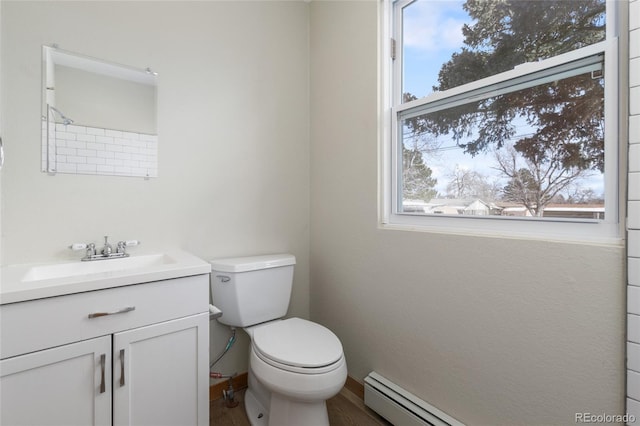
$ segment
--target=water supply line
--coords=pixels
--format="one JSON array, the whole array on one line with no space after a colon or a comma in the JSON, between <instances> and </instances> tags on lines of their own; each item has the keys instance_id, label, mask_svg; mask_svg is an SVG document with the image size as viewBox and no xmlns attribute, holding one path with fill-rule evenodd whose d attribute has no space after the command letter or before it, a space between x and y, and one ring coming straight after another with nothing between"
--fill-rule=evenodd
<instances>
[{"instance_id":1,"label":"water supply line","mask_svg":"<svg viewBox=\"0 0 640 426\"><path fill-rule=\"evenodd\" d=\"M223 373L217 372L210 372L210 378L215 379L219 379L224 378L228 379L229 378L234 378L237 376L237 372L230 375L224 375Z\"/></svg>"},{"instance_id":2,"label":"water supply line","mask_svg":"<svg viewBox=\"0 0 640 426\"><path fill-rule=\"evenodd\" d=\"M239 405L239 401L235 401L235 395L233 387L233 377L228 378L228 388L227 390L223 390L223 398L225 402L225 406L228 408L233 408Z\"/></svg>"},{"instance_id":3,"label":"water supply line","mask_svg":"<svg viewBox=\"0 0 640 426\"><path fill-rule=\"evenodd\" d=\"M237 371L229 376L219 372L210 372L210 378L215 379L220 379L224 378L228 379L228 389L223 390L223 397L226 407L231 408L238 406L239 402L235 400L235 394L233 386L233 380L237 375ZM210 364L210 369L218 362L222 359L222 358L232 347L236 340L236 328L229 326L231 333L223 352ZM210 320L216 319L222 315L222 312L216 307L210 304Z\"/></svg>"},{"instance_id":4,"label":"water supply line","mask_svg":"<svg viewBox=\"0 0 640 426\"><path fill-rule=\"evenodd\" d=\"M225 390L223 390L223 398L225 402L225 407L232 408L238 406L239 402L235 400L235 394L233 386L233 379L237 376L237 372L230 375L224 375L221 373L215 372L211 372L210 375L211 378L228 378L228 388Z\"/></svg>"},{"instance_id":5,"label":"water supply line","mask_svg":"<svg viewBox=\"0 0 640 426\"><path fill-rule=\"evenodd\" d=\"M234 327L229 327L231 331L231 334L225 347L221 354L210 364L210 369L226 354L236 341L236 328Z\"/></svg>"}]
</instances>

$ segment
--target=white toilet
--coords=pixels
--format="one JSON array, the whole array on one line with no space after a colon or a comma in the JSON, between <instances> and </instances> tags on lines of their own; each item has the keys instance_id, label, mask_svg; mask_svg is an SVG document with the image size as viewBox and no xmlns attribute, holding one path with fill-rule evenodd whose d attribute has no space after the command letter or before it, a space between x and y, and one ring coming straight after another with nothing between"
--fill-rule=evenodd
<instances>
[{"instance_id":1,"label":"white toilet","mask_svg":"<svg viewBox=\"0 0 640 426\"><path fill-rule=\"evenodd\" d=\"M262 425L279 426L312 426L329 425L325 401L338 393L345 383L347 372L346 362L341 343L335 334L321 325L299 318L282 319L287 311L291 294L295 257L288 254L280 254L212 260L211 288L214 304L223 311L218 321L229 326L242 327L252 339L249 357L248 388L245 394L245 404L247 413L252 426Z\"/></svg>"}]
</instances>

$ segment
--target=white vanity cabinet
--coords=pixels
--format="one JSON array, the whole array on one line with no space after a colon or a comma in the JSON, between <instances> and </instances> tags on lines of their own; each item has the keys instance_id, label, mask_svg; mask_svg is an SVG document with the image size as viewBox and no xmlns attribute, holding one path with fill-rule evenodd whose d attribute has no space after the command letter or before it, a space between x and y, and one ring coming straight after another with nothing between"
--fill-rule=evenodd
<instances>
[{"instance_id":1,"label":"white vanity cabinet","mask_svg":"<svg viewBox=\"0 0 640 426\"><path fill-rule=\"evenodd\" d=\"M208 371L208 325L209 317L208 312L203 314L171 321L120 333L114 335L114 381L113 385L114 425L209 425Z\"/></svg>"},{"instance_id":2,"label":"white vanity cabinet","mask_svg":"<svg viewBox=\"0 0 640 426\"><path fill-rule=\"evenodd\" d=\"M0 426L27 425L209 425L208 373L209 349L208 314L209 274L199 275L0 305Z\"/></svg>"},{"instance_id":3,"label":"white vanity cabinet","mask_svg":"<svg viewBox=\"0 0 640 426\"><path fill-rule=\"evenodd\" d=\"M0 424L8 426L19 425L111 425L111 339L109 335L6 359L0 361L0 395L1 401Z\"/></svg>"}]
</instances>

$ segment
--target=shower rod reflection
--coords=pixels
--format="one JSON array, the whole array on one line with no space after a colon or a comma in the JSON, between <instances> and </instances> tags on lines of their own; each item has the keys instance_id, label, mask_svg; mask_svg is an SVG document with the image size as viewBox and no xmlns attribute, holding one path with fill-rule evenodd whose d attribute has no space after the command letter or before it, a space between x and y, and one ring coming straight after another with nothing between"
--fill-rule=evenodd
<instances>
[{"instance_id":1,"label":"shower rod reflection","mask_svg":"<svg viewBox=\"0 0 640 426\"><path fill-rule=\"evenodd\" d=\"M62 113L61 111L54 107L50 105L48 105L49 109L50 109L57 113L63 121L62 124L66 125L64 126L74 123L74 120L69 118Z\"/></svg>"}]
</instances>

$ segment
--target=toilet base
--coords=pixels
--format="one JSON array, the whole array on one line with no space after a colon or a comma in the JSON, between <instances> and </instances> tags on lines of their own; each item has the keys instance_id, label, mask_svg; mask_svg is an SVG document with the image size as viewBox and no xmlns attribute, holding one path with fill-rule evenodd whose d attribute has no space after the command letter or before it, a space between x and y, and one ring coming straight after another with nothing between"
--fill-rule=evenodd
<instances>
[{"instance_id":1,"label":"toilet base","mask_svg":"<svg viewBox=\"0 0 640 426\"><path fill-rule=\"evenodd\" d=\"M329 426L329 420L325 401L311 403L305 402L293 401L282 397L276 394L271 393L271 405L268 411L264 408L251 390L247 389L245 393L245 409L251 426L297 426L301 425L310 426Z\"/></svg>"},{"instance_id":2,"label":"toilet base","mask_svg":"<svg viewBox=\"0 0 640 426\"><path fill-rule=\"evenodd\" d=\"M244 401L245 405L245 410L249 420L251 426L268 426L269 422L269 413L256 397L250 388L245 391Z\"/></svg>"},{"instance_id":3,"label":"toilet base","mask_svg":"<svg viewBox=\"0 0 640 426\"><path fill-rule=\"evenodd\" d=\"M271 401L269 421L269 426L283 425L292 426L304 425L307 426L329 426L329 422L326 404L324 400L317 402L308 402L294 401L283 397L275 393L271 393Z\"/></svg>"},{"instance_id":4,"label":"toilet base","mask_svg":"<svg viewBox=\"0 0 640 426\"><path fill-rule=\"evenodd\" d=\"M311 402L291 399L270 391L256 378L250 366L248 377L248 385L244 399L246 412L251 426L329 426L329 421L325 400L318 400Z\"/></svg>"}]
</instances>

